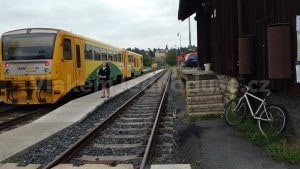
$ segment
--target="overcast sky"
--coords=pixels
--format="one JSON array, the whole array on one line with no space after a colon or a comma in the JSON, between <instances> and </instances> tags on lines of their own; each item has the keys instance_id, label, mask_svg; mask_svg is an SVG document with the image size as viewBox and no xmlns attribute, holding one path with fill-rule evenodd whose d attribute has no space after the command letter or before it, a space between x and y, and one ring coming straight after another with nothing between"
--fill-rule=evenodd
<instances>
[{"instance_id":1,"label":"overcast sky","mask_svg":"<svg viewBox=\"0 0 300 169\"><path fill-rule=\"evenodd\" d=\"M66 30L114 45L123 48L132 47L136 47L145 49L150 48L165 48L167 43L169 48L179 46L179 38L176 32L180 32L182 39L182 46L188 46L188 21L181 22L177 20L179 0L0 0L0 32L1 34L7 31L17 29L35 27L57 28ZM196 45L196 23L193 16L191 19L192 37L192 45Z\"/></svg>"}]
</instances>

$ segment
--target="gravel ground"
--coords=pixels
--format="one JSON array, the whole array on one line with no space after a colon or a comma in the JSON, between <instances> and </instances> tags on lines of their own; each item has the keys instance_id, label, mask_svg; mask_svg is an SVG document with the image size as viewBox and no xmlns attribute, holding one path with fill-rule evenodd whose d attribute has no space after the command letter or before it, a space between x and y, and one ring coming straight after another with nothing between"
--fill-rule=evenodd
<instances>
[{"instance_id":1,"label":"gravel ground","mask_svg":"<svg viewBox=\"0 0 300 169\"><path fill-rule=\"evenodd\" d=\"M120 106L127 100L133 96L141 90L145 86L151 82L154 78L147 80L139 85L120 95L110 100L100 107L94 112L90 114L87 118L77 124L73 125L53 136L46 141L42 142L38 145L31 148L26 151L13 159L9 160L9 162L19 163L20 165L35 164L46 164L53 160L56 156L60 154L67 149L70 145L74 143L84 135L89 129L93 128L95 124L99 123L113 111L117 109ZM159 75L154 76L158 77Z\"/></svg>"},{"instance_id":2,"label":"gravel ground","mask_svg":"<svg viewBox=\"0 0 300 169\"><path fill-rule=\"evenodd\" d=\"M164 117L163 115L160 125L160 129L165 128L165 129L159 131L159 134L157 140L157 144L154 149L154 154L151 160L151 164L172 164L176 163L176 130L181 127L181 122L178 121L183 121L183 116L177 116L180 114L176 114L177 118L174 119L173 116L175 116L174 112L180 110L184 110L186 109L179 107L183 104L178 102L181 95L180 90L178 90L182 82L177 80L177 72L175 71L174 70L171 79L171 83L170 90L168 95L167 106L164 112L163 113ZM164 134L168 134L169 135L164 135Z\"/></svg>"},{"instance_id":3,"label":"gravel ground","mask_svg":"<svg viewBox=\"0 0 300 169\"><path fill-rule=\"evenodd\" d=\"M252 144L248 139L243 136L243 134L228 126L222 118L218 120L201 120L192 124L181 133L180 153L179 156L181 159L182 163L188 163L192 164L193 169L242 169L299 169L299 166L294 166L274 161L273 159L266 154L264 149Z\"/></svg>"}]
</instances>

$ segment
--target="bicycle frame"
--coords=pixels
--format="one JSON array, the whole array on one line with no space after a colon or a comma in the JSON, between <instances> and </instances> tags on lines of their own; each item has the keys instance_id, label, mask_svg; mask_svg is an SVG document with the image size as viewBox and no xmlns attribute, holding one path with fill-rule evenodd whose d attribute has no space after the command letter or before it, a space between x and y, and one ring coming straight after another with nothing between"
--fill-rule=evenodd
<instances>
[{"instance_id":1,"label":"bicycle frame","mask_svg":"<svg viewBox=\"0 0 300 169\"><path fill-rule=\"evenodd\" d=\"M244 95L240 98L237 106L235 107L237 108L239 107L243 100L244 99L246 100L247 104L248 107L253 118L259 120L267 121L271 121L271 120L267 112L266 108L266 104L265 99L261 99L261 98L255 96L247 91L246 91ZM252 108L248 97L251 97L261 102L260 106L257 109L255 113L254 112ZM262 108L263 108L263 111L265 111L267 116L267 119L258 117L259 113ZM236 111L236 109L233 110Z\"/></svg>"}]
</instances>

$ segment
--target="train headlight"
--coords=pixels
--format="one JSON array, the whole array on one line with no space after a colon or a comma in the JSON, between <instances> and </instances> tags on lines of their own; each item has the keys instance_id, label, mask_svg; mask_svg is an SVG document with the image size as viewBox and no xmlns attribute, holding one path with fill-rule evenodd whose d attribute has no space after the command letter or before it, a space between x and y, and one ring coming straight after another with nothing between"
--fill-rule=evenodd
<instances>
[{"instance_id":1,"label":"train headlight","mask_svg":"<svg viewBox=\"0 0 300 169\"><path fill-rule=\"evenodd\" d=\"M48 68L45 68L44 71L47 72L48 72Z\"/></svg>"},{"instance_id":2,"label":"train headlight","mask_svg":"<svg viewBox=\"0 0 300 169\"><path fill-rule=\"evenodd\" d=\"M7 68L11 66L10 65L9 63L5 63L5 67Z\"/></svg>"},{"instance_id":3,"label":"train headlight","mask_svg":"<svg viewBox=\"0 0 300 169\"><path fill-rule=\"evenodd\" d=\"M44 64L46 65L44 66L49 66L51 64L47 61L46 60Z\"/></svg>"},{"instance_id":4,"label":"train headlight","mask_svg":"<svg viewBox=\"0 0 300 169\"><path fill-rule=\"evenodd\" d=\"M10 70L8 69L6 69L6 73L10 73Z\"/></svg>"}]
</instances>

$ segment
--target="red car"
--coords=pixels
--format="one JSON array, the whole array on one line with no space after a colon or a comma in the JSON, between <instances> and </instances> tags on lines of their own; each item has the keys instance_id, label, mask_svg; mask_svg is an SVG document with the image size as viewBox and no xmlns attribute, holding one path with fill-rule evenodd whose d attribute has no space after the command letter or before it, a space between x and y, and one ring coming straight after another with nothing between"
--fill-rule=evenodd
<instances>
[{"instance_id":1,"label":"red car","mask_svg":"<svg viewBox=\"0 0 300 169\"><path fill-rule=\"evenodd\" d=\"M178 66L182 66L184 67L186 66L191 67L198 66L198 58L197 51L189 51L191 52L187 52L180 54L177 56Z\"/></svg>"}]
</instances>

